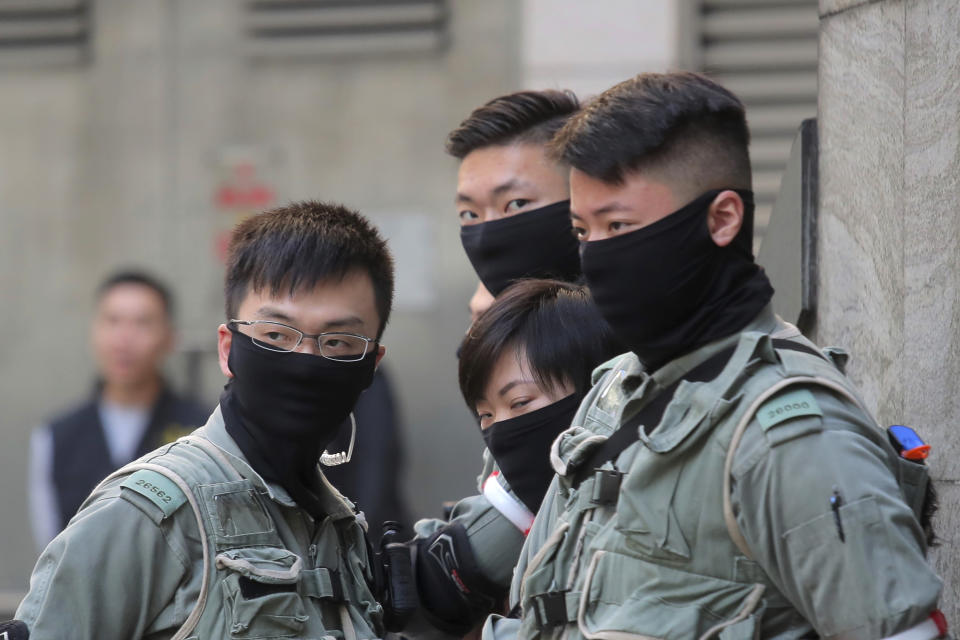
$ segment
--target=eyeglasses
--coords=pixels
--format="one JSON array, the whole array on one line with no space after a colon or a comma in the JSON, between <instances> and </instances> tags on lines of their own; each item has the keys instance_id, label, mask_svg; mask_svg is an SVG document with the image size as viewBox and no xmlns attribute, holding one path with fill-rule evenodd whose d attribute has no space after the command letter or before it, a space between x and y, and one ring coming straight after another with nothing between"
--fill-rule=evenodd
<instances>
[{"instance_id":1,"label":"eyeglasses","mask_svg":"<svg viewBox=\"0 0 960 640\"><path fill-rule=\"evenodd\" d=\"M360 361L364 358L371 344L376 340L357 334L338 332L330 332L312 335L285 324L271 321L245 321L233 319L228 324L249 336L254 344L264 349L277 352L291 352L297 349L305 338L316 340L320 355L328 359L344 362Z\"/></svg>"}]
</instances>

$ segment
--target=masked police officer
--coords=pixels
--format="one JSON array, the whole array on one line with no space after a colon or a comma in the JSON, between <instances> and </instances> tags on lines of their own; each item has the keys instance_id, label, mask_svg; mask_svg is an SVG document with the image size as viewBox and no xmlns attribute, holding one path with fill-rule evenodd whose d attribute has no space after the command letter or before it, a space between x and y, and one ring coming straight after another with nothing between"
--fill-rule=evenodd
<instances>
[{"instance_id":1,"label":"masked police officer","mask_svg":"<svg viewBox=\"0 0 960 640\"><path fill-rule=\"evenodd\" d=\"M461 225L461 242L480 280L470 306L474 321L515 279L552 276L570 282L580 277L578 243L573 236L569 215L568 167L547 156L547 143L580 105L571 92L548 90L519 92L498 97L473 111L447 138L447 152L460 161L455 201ZM498 469L492 456L485 452L483 470L478 480L478 494L456 502L448 521L428 519L416 522L416 583L422 611L433 627L460 636L502 606L525 534L552 474L537 478L523 500L509 488L511 469ZM410 626L403 631L408 637L430 633L429 628ZM529 451L527 455L547 457L546 440L540 451ZM452 545L453 553L440 553L444 545Z\"/></svg>"},{"instance_id":2,"label":"masked police officer","mask_svg":"<svg viewBox=\"0 0 960 640\"><path fill-rule=\"evenodd\" d=\"M225 282L227 322L218 328L219 363L229 380L217 409L203 428L120 469L98 487L66 528L44 551L31 578L30 590L17 612L35 639L225 638L306 637L373 638L381 635L381 610L369 587L372 578L363 529L351 505L324 479L317 462L339 463L347 456L324 451L368 385L385 349L378 343L390 313L393 291L393 260L377 231L357 213L337 205L304 201L252 217L238 225L231 239Z\"/></svg>"},{"instance_id":3,"label":"masked police officer","mask_svg":"<svg viewBox=\"0 0 960 640\"><path fill-rule=\"evenodd\" d=\"M522 608L521 620L491 618L483 637L646 638L935 638L947 632L937 607L942 584L925 560L926 542L919 516L927 479L925 468L899 456L841 371L844 360L832 351L823 352L771 312L772 287L751 256L753 207L747 128L742 103L726 89L698 74L643 74L605 91L558 134L554 149L571 168L571 214L582 248L582 269L600 311L631 351L600 367L571 428L554 443L551 455L557 473L523 550L512 587L512 601Z\"/></svg>"},{"instance_id":4,"label":"masked police officer","mask_svg":"<svg viewBox=\"0 0 960 640\"><path fill-rule=\"evenodd\" d=\"M460 160L455 201L461 226L461 243L480 281L470 303L472 319L476 319L512 281L523 278L553 278L574 282L580 274L577 244L572 238L569 220L569 189L567 168L547 155L546 145L552 135L580 107L577 98L569 91L544 90L518 92L498 97L473 111L447 138L447 153Z\"/></svg>"}]
</instances>

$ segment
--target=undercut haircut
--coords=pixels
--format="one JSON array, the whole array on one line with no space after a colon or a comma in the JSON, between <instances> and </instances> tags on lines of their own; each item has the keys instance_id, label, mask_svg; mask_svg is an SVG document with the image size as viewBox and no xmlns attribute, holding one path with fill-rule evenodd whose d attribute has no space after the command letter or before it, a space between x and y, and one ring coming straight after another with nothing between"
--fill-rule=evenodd
<instances>
[{"instance_id":1,"label":"undercut haircut","mask_svg":"<svg viewBox=\"0 0 960 640\"><path fill-rule=\"evenodd\" d=\"M636 171L648 172L660 178L691 199L708 190L720 188L752 189L749 153L749 133L743 104L733 93L703 75L690 72L666 73L645 73L620 83L600 94L562 128L550 144L553 157L586 174L609 184L622 184L627 174Z\"/></svg>"},{"instance_id":2,"label":"undercut haircut","mask_svg":"<svg viewBox=\"0 0 960 640\"><path fill-rule=\"evenodd\" d=\"M448 136L446 142L446 152L455 158L462 159L474 150L492 146L502 146L517 143L547 144L568 120L580 107L579 101L570 90L543 90L539 91L522 91L498 97L477 108L455 129Z\"/></svg>"},{"instance_id":3,"label":"undercut haircut","mask_svg":"<svg viewBox=\"0 0 960 640\"><path fill-rule=\"evenodd\" d=\"M174 299L170 289L158 278L145 271L137 269L124 269L113 273L103 280L97 289L95 298L97 302L101 301L105 295L118 286L131 285L144 287L154 292L161 300L166 318L171 321L174 316Z\"/></svg>"},{"instance_id":4,"label":"undercut haircut","mask_svg":"<svg viewBox=\"0 0 960 640\"><path fill-rule=\"evenodd\" d=\"M518 356L525 355L534 382L543 390L550 391L569 383L581 398L590 387L592 370L624 350L594 304L586 287L557 280L526 279L518 281L498 296L492 306L479 317L462 341L459 363L459 384L466 403L472 410L482 400L493 371L501 357L515 349Z\"/></svg>"},{"instance_id":5,"label":"undercut haircut","mask_svg":"<svg viewBox=\"0 0 960 640\"><path fill-rule=\"evenodd\" d=\"M311 289L323 282L340 280L350 272L360 270L368 274L372 282L380 324L376 339L380 339L391 312L394 290L394 262L386 243L374 226L359 213L339 204L313 201L303 201L273 209L246 219L234 229L228 249L224 291L227 320L235 318L238 308L249 291L265 291L274 297Z\"/></svg>"}]
</instances>

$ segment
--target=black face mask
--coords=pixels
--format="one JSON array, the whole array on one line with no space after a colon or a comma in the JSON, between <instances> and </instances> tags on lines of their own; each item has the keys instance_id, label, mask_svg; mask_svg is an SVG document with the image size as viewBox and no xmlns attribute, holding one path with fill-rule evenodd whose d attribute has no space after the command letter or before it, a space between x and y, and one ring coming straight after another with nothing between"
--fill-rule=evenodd
<instances>
[{"instance_id":1,"label":"black face mask","mask_svg":"<svg viewBox=\"0 0 960 640\"><path fill-rule=\"evenodd\" d=\"M550 446L559 434L569 427L582 398L577 394L572 394L552 404L518 417L494 423L482 432L482 437L511 488L532 513L537 513L554 473L549 458Z\"/></svg>"},{"instance_id":2,"label":"black face mask","mask_svg":"<svg viewBox=\"0 0 960 640\"><path fill-rule=\"evenodd\" d=\"M228 362L229 369L234 375L220 399L227 430L251 465L260 475L283 486L295 501L315 518L323 517L315 494L316 468L321 452L334 438L354 407L361 392L371 384L376 366L377 345L358 362L335 361L316 355L295 352L283 353L270 351L255 345L249 336L232 329L232 339Z\"/></svg>"},{"instance_id":3,"label":"black face mask","mask_svg":"<svg viewBox=\"0 0 960 640\"><path fill-rule=\"evenodd\" d=\"M721 190L713 190L702 195L674 213L644 228L612 238L581 244L581 259L583 272L595 303L614 331L650 369L712 341L735 333L751 322L772 298L773 290L764 272L752 259L753 192L737 190L745 204L743 226L734 241L726 247L719 247L712 241L707 224L707 210Z\"/></svg>"},{"instance_id":4,"label":"black face mask","mask_svg":"<svg viewBox=\"0 0 960 640\"><path fill-rule=\"evenodd\" d=\"M577 241L573 236L568 201L562 201L537 209L481 224L461 227L461 239L464 249L480 280L492 295L497 296L515 280L523 278L554 278L571 282L579 278L580 270Z\"/></svg>"}]
</instances>

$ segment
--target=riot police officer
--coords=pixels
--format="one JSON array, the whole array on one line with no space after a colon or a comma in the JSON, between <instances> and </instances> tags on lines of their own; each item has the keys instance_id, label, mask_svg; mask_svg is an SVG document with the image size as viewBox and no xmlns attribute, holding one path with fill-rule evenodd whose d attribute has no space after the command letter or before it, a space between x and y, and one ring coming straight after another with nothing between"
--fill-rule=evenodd
<instances>
[{"instance_id":1,"label":"riot police officer","mask_svg":"<svg viewBox=\"0 0 960 640\"><path fill-rule=\"evenodd\" d=\"M225 283L227 321L218 328L219 364L229 381L217 407L204 427L121 468L96 488L64 531L45 548L34 570L29 593L16 611L34 638L133 638L318 637L370 638L382 635L381 609L371 590L372 574L363 529L351 504L327 482L316 463L341 463L348 455L323 451L349 416L361 391L368 386L385 349L379 342L392 306L393 260L377 231L357 213L338 205L304 201L251 217L235 228L230 245Z\"/></svg>"},{"instance_id":2,"label":"riot police officer","mask_svg":"<svg viewBox=\"0 0 960 640\"><path fill-rule=\"evenodd\" d=\"M578 245L572 233L569 215L568 168L548 155L546 145L580 105L571 92L547 90L518 92L498 97L475 110L447 137L447 153L460 160L455 201L463 247L480 280L470 306L474 322L516 279L552 277L571 282L580 276ZM415 524L416 538L409 544L416 549L416 586L422 611L431 625L406 627L404 635L413 637L434 633L432 627L460 636L502 605L532 513L512 489L490 454L485 452L476 494L457 501L448 520L424 519ZM441 554L428 551L447 541L456 546L451 554ZM527 454L547 459L546 445ZM460 366L470 366L469 355ZM537 485L541 495L546 486ZM539 498L527 500L539 505Z\"/></svg>"},{"instance_id":3,"label":"riot police officer","mask_svg":"<svg viewBox=\"0 0 960 640\"><path fill-rule=\"evenodd\" d=\"M926 541L920 521L926 476L925 468L901 457L864 407L842 370L845 359L834 350L822 351L771 312L772 287L751 256L753 202L746 121L742 103L729 91L697 73L641 74L606 91L566 125L553 142L557 155L571 165L571 216L581 244L582 270L600 311L630 351L604 365L568 431L553 445L552 462L557 472L523 550L512 587L512 602L523 610L519 620L492 618L484 629L484 637L645 638L721 637L936 638L946 634L945 621L936 609L942 584L925 560Z\"/></svg>"}]
</instances>

